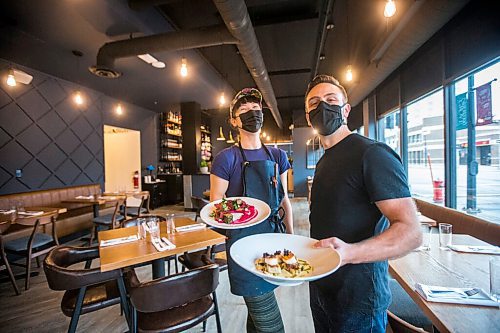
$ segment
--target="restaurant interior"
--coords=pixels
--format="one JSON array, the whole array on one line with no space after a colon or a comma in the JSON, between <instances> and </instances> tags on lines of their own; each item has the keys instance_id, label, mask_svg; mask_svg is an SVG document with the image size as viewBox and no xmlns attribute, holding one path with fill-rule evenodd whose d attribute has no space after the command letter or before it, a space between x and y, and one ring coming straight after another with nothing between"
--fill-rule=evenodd
<instances>
[{"instance_id":1,"label":"restaurant interior","mask_svg":"<svg viewBox=\"0 0 500 333\"><path fill-rule=\"evenodd\" d=\"M235 94L245 87L255 87L262 93L264 122L260 135L263 145L284 149L289 162L286 191L292 205L294 234L310 237L309 209L316 165L325 152L317 132L306 121L303 99L308 83L318 74L334 75L346 89L352 109L347 120L350 131L387 144L401 157L427 244L401 258L389 260L391 299L386 332L500 332L500 193L500 19L500 2L493 0L111 0L1 1L0 7L0 332L133 332L135 324L140 332L244 332L248 313L244 301L230 292L224 234L206 225L205 207L210 204L210 175L215 155L239 142L238 130L229 123L229 105ZM314 332L307 281L296 286L279 286L276 293L286 332ZM477 302L441 302L423 297L422 284L471 289L461 299L478 298ZM453 226L453 249L440 246L440 232L443 225ZM148 241L156 231L163 236L157 244Z\"/></svg>"}]
</instances>

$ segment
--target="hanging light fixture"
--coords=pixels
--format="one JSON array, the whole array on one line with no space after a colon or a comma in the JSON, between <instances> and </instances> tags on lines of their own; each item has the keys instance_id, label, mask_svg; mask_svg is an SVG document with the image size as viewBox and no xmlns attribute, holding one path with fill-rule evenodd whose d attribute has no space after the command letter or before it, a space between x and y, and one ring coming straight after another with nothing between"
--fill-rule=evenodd
<instances>
[{"instance_id":1,"label":"hanging light fixture","mask_svg":"<svg viewBox=\"0 0 500 333\"><path fill-rule=\"evenodd\" d=\"M387 18L389 18L393 16L394 15L396 11L396 7L395 2L394 0L387 0L384 11L384 16Z\"/></svg>"},{"instance_id":2,"label":"hanging light fixture","mask_svg":"<svg viewBox=\"0 0 500 333\"><path fill-rule=\"evenodd\" d=\"M223 133L223 130L221 125L219 128L219 137L215 140L220 141L226 141L226 139Z\"/></svg>"},{"instance_id":3,"label":"hanging light fixture","mask_svg":"<svg viewBox=\"0 0 500 333\"><path fill-rule=\"evenodd\" d=\"M222 91L222 92L219 99L219 103L221 107L225 105L226 103L226 101L224 91Z\"/></svg>"},{"instance_id":4,"label":"hanging light fixture","mask_svg":"<svg viewBox=\"0 0 500 333\"><path fill-rule=\"evenodd\" d=\"M13 87L17 85L17 84L16 80L14 76L14 72L11 68L8 73L6 81L7 85Z\"/></svg>"},{"instance_id":5,"label":"hanging light fixture","mask_svg":"<svg viewBox=\"0 0 500 333\"><path fill-rule=\"evenodd\" d=\"M82 105L84 102L84 100L81 93L79 92L81 91L76 91L73 97L73 99L74 103L78 105Z\"/></svg>"},{"instance_id":6,"label":"hanging light fixture","mask_svg":"<svg viewBox=\"0 0 500 333\"><path fill-rule=\"evenodd\" d=\"M350 65L347 66L346 75L346 81L350 82L351 80L352 82L353 78L352 66Z\"/></svg>"},{"instance_id":7,"label":"hanging light fixture","mask_svg":"<svg viewBox=\"0 0 500 333\"><path fill-rule=\"evenodd\" d=\"M187 60L184 56L183 58L182 56L181 63L180 73L182 77L186 77L188 74L187 64Z\"/></svg>"},{"instance_id":8,"label":"hanging light fixture","mask_svg":"<svg viewBox=\"0 0 500 333\"><path fill-rule=\"evenodd\" d=\"M235 143L234 139L233 138L231 130L229 133L229 138L226 142L230 144Z\"/></svg>"},{"instance_id":9,"label":"hanging light fixture","mask_svg":"<svg viewBox=\"0 0 500 333\"><path fill-rule=\"evenodd\" d=\"M118 104L115 109L115 111L118 115L122 115L123 114L123 110L121 104Z\"/></svg>"}]
</instances>

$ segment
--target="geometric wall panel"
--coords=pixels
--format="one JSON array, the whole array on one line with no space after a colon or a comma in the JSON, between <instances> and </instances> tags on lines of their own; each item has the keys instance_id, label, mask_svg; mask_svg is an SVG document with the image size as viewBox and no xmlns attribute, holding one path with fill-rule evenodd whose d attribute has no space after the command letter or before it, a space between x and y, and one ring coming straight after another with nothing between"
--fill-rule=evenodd
<instances>
[{"instance_id":1,"label":"geometric wall panel","mask_svg":"<svg viewBox=\"0 0 500 333\"><path fill-rule=\"evenodd\" d=\"M43 99L36 89L33 89L19 98L16 102L33 120L37 120L51 108L49 104Z\"/></svg>"},{"instance_id":2,"label":"geometric wall panel","mask_svg":"<svg viewBox=\"0 0 500 333\"><path fill-rule=\"evenodd\" d=\"M37 87L39 91L50 104L51 106L55 106L61 102L62 100L66 98L67 94L58 83L56 79L47 79L41 84Z\"/></svg>"},{"instance_id":3,"label":"geometric wall panel","mask_svg":"<svg viewBox=\"0 0 500 333\"><path fill-rule=\"evenodd\" d=\"M19 106L14 102L8 104L0 109L0 125L6 132L12 136L15 136L32 124L33 122Z\"/></svg>"},{"instance_id":4,"label":"geometric wall panel","mask_svg":"<svg viewBox=\"0 0 500 333\"><path fill-rule=\"evenodd\" d=\"M60 178L66 185L70 185L74 183L73 182L81 172L77 165L74 164L70 159L66 159L64 163L56 170L58 178Z\"/></svg>"},{"instance_id":5,"label":"geometric wall panel","mask_svg":"<svg viewBox=\"0 0 500 333\"><path fill-rule=\"evenodd\" d=\"M38 126L46 133L54 139L64 130L67 126L54 110L51 110L40 119L37 122Z\"/></svg>"},{"instance_id":6,"label":"geometric wall panel","mask_svg":"<svg viewBox=\"0 0 500 333\"><path fill-rule=\"evenodd\" d=\"M39 188L44 182L51 174L50 170L46 168L35 159L32 159L30 163L23 168L23 175L22 180L25 184L31 188Z\"/></svg>"},{"instance_id":7,"label":"geometric wall panel","mask_svg":"<svg viewBox=\"0 0 500 333\"><path fill-rule=\"evenodd\" d=\"M51 140L45 133L41 131L39 127L35 125L32 125L22 132L22 134L18 135L16 139L23 147L35 155L39 152L51 142Z\"/></svg>"},{"instance_id":8,"label":"geometric wall panel","mask_svg":"<svg viewBox=\"0 0 500 333\"><path fill-rule=\"evenodd\" d=\"M81 142L73 133L72 131L68 126L65 131L56 138L58 146L68 155L70 155L77 147L80 143Z\"/></svg>"},{"instance_id":9,"label":"geometric wall panel","mask_svg":"<svg viewBox=\"0 0 500 333\"><path fill-rule=\"evenodd\" d=\"M37 155L38 160L48 168L51 170L55 170L63 161L67 159L67 155L59 148L58 148L56 144L51 144L42 151Z\"/></svg>"}]
</instances>

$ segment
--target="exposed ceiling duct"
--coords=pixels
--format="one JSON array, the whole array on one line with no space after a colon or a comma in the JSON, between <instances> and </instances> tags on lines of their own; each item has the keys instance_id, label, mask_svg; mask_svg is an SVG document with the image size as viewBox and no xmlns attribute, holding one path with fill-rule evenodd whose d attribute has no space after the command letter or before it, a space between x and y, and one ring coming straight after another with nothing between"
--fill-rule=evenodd
<instances>
[{"instance_id":1,"label":"exposed ceiling duct","mask_svg":"<svg viewBox=\"0 0 500 333\"><path fill-rule=\"evenodd\" d=\"M97 65L90 68L91 72L101 77L112 78L118 77L122 74L114 69L114 61L119 58L134 56L147 53L174 51L185 49L190 49L229 44L234 44L238 42L227 30L225 26L221 25L211 27L180 31L141 37L111 42L105 44L99 49L97 57Z\"/></svg>"},{"instance_id":2,"label":"exposed ceiling duct","mask_svg":"<svg viewBox=\"0 0 500 333\"><path fill-rule=\"evenodd\" d=\"M378 61L370 63L367 67L361 70L363 74L362 78L358 84L349 90L349 98L352 105L357 105L376 87L407 59L422 45L460 10L469 0L417 0L423 3L418 5L418 11L412 14L412 20L402 20L403 26L398 27L400 33L396 36L389 35L389 38L393 39L383 55Z\"/></svg>"},{"instance_id":3,"label":"exposed ceiling duct","mask_svg":"<svg viewBox=\"0 0 500 333\"><path fill-rule=\"evenodd\" d=\"M253 78L273 116L279 128L283 128L283 122L277 106L277 102L259 46L244 0L213 0L220 14L231 34L238 40L237 47Z\"/></svg>"}]
</instances>

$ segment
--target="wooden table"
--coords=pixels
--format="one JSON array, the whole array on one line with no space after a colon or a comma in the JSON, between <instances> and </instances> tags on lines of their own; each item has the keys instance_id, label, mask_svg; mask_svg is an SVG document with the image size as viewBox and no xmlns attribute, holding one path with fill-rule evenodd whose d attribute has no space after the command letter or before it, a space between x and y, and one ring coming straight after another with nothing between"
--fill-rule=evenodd
<instances>
[{"instance_id":1,"label":"wooden table","mask_svg":"<svg viewBox=\"0 0 500 333\"><path fill-rule=\"evenodd\" d=\"M116 200L117 199L112 197L100 196L102 197L92 198L76 198L64 200L61 202L66 203L74 203L87 204L91 204L93 207L93 214L94 218L99 216L99 206L104 204L107 202ZM115 197L120 197L120 195L115 195Z\"/></svg>"},{"instance_id":2,"label":"wooden table","mask_svg":"<svg viewBox=\"0 0 500 333\"><path fill-rule=\"evenodd\" d=\"M450 332L500 332L500 309L492 307L427 302L418 295L414 289L416 283L431 285L453 287L479 287L489 293L489 260L492 255L462 253L449 250L439 250L438 234L431 234L431 251L424 251L412 252L404 257L389 261L389 269L391 274L400 284L429 318L441 333ZM469 235L453 235L453 244L462 245L486 245L488 244Z\"/></svg>"},{"instance_id":3,"label":"wooden table","mask_svg":"<svg viewBox=\"0 0 500 333\"><path fill-rule=\"evenodd\" d=\"M55 211L56 211L60 214L67 212L67 208L53 207L42 207L36 206L34 207L25 207L25 211L43 211L43 213L36 216L42 217L51 214ZM10 221L14 223L15 223L15 219L13 222L12 219L12 214L13 213L9 214L0 213L0 221ZM24 215L20 215L18 214L16 218L17 219L24 217L30 217L32 216Z\"/></svg>"},{"instance_id":4,"label":"wooden table","mask_svg":"<svg viewBox=\"0 0 500 333\"><path fill-rule=\"evenodd\" d=\"M153 278L157 278L165 275L164 258L174 255L186 252L200 249L225 242L225 236L207 228L205 229L182 232L178 232L172 235L166 235L166 223L161 221L160 226L161 236L166 236L170 241L176 245L175 249L159 252L154 247L149 240L149 233L147 240L143 240L117 245L105 247L99 247L101 270L103 272L126 267L151 261L153 261ZM98 232L98 237L99 241L128 236L137 234L137 227L131 227ZM195 221L188 218L174 218L176 226L181 226L195 223Z\"/></svg>"}]
</instances>

